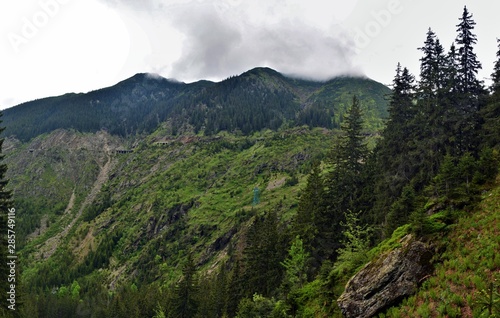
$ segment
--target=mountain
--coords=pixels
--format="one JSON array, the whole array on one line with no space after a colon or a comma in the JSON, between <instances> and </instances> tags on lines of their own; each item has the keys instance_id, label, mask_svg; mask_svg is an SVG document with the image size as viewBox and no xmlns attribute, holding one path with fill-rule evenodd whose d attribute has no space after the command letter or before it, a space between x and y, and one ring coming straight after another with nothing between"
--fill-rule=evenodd
<instances>
[{"instance_id":1,"label":"mountain","mask_svg":"<svg viewBox=\"0 0 500 318\"><path fill-rule=\"evenodd\" d=\"M23 285L24 317L74 316L76 310L80 316L90 317L97 308L109 307L106 298L114 294L114 301L122 303L122 290L160 287L173 292L184 272L183 265L192 258L200 278L219 271L226 264L234 269L234 260L242 257L251 225L269 210L277 213L281 230L285 231L296 213L301 192L313 163L326 159L354 94L359 97L365 116L364 136L371 138L382 127L387 111L388 88L370 79L345 77L319 82L290 78L268 68L257 68L218 83L203 81L187 84L165 79L151 74L138 74L113 86L84 94L69 94L28 102L4 111L3 122L6 137L3 147L16 212L16 248L20 258L19 277ZM154 304L137 316L154 316ZM285 238L277 245L286 250ZM38 314L31 312L34 307L44 311ZM62 315L62 308L72 308Z\"/></svg>"},{"instance_id":2,"label":"mountain","mask_svg":"<svg viewBox=\"0 0 500 318\"><path fill-rule=\"evenodd\" d=\"M500 133L500 45L489 89L475 76L481 65L476 58L472 16L464 6L455 43L446 54L431 28L426 35L418 81L406 68L398 64L391 91L370 79L343 77L320 83L288 77L268 68L257 68L219 82L180 83L143 73L108 88L85 94L70 94L27 103L5 111L6 136L2 143L2 161L0 187L0 216L4 242L0 254L12 261L0 263L5 297L0 300L0 317L275 317L495 317L500 315L499 201Z\"/></svg>"},{"instance_id":3,"label":"mountain","mask_svg":"<svg viewBox=\"0 0 500 318\"><path fill-rule=\"evenodd\" d=\"M416 155L411 167L418 167L428 147L418 129L422 111L414 119L401 122L415 138L402 139L398 131L383 129L387 114L387 88L369 79L342 77L321 83L291 78L267 68L257 68L218 83L204 81L188 84L171 81L152 74L138 74L113 86L85 94L69 94L26 103L5 111L6 137L2 147L16 214L16 253L20 262L17 270L19 317L253 317L257 313L264 317L328 317L343 314L349 317L375 314L425 316L438 312L443 316L479 316L500 297L494 290L500 261L494 252L498 245L497 225L498 185L493 179L498 171L498 150L484 148L474 158L469 152L455 158L447 154L435 175L419 170L430 182L418 192L411 178L394 202L385 195L401 172L385 165L402 156ZM410 144L410 153L379 141L395 139L394 145ZM420 102L410 96L407 100L411 111ZM347 211L331 209L346 203ZM394 94L388 100L394 105Z\"/></svg>"},{"instance_id":4,"label":"mountain","mask_svg":"<svg viewBox=\"0 0 500 318\"><path fill-rule=\"evenodd\" d=\"M106 130L113 134L126 136L148 128L150 132L159 123L156 116L166 116L171 108L176 96L182 91L185 84L174 82L148 74L138 74L113 86L84 94L66 94L61 96L46 98L22 104L4 111L4 124L7 128L6 135L15 135L19 140L27 141L41 134L47 133L59 128L66 129L73 129L84 132L96 132L102 130Z\"/></svg>"},{"instance_id":5,"label":"mountain","mask_svg":"<svg viewBox=\"0 0 500 318\"><path fill-rule=\"evenodd\" d=\"M125 137L151 133L162 123L167 123L173 134L191 131L196 133L202 132L206 135L214 134L221 131L241 132L245 135L268 128L275 130L285 125L289 127L306 124L312 127L317 126L328 128L338 127L353 95L358 94L365 108L368 126L375 129L382 127L382 120L387 114L385 97L389 92L388 88L381 84L365 78L335 78L326 82L315 82L288 78L273 70L266 68L257 68L218 83L203 81L187 84L169 80L153 74L138 74L113 86L83 94L68 94L28 102L4 111L3 121L7 128L6 135L27 141L41 134L48 133L57 129L73 129L83 132L96 132L104 129L113 135Z\"/></svg>"}]
</instances>

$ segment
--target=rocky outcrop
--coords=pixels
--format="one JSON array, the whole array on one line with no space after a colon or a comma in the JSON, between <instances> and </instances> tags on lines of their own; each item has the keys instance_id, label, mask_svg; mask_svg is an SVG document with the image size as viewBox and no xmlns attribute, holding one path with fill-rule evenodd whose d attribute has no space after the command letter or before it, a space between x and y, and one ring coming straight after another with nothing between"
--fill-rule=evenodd
<instances>
[{"instance_id":1,"label":"rocky outcrop","mask_svg":"<svg viewBox=\"0 0 500 318\"><path fill-rule=\"evenodd\" d=\"M345 291L338 300L338 304L344 316L351 318L357 318L372 317L383 309L396 303L405 297L414 294L417 290L418 286L426 276L432 272L431 258L433 253L429 245L414 239L409 235L402 240L402 247L396 249L380 257L376 260L369 263L350 279L346 286Z\"/></svg>"}]
</instances>

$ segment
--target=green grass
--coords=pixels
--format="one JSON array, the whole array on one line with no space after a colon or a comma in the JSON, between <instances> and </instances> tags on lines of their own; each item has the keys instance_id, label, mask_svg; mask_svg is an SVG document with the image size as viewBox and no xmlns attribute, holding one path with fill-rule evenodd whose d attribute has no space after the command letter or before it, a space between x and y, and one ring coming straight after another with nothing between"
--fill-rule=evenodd
<instances>
[{"instance_id":1,"label":"green grass","mask_svg":"<svg viewBox=\"0 0 500 318\"><path fill-rule=\"evenodd\" d=\"M139 267L139 281L143 279L140 275L149 275L144 281L158 279L167 285L177 280L180 273L178 266L188 253L194 253L196 261L203 260L203 269L208 269L227 252L207 249L234 228L238 229L246 224L254 214L273 209L279 210L281 222L286 223L294 216L298 202L298 196L311 166L312 160L324 158L331 146L332 134L321 129L310 130L300 127L278 132L261 132L249 137L221 134L217 140L213 137L193 136L190 142L180 139L168 145L158 146L147 140L132 153L115 156L117 163L111 178L103 187L110 189L112 205L87 222L78 221L55 255L73 255L69 263L69 270L76 271L80 263L86 261L86 256L74 255L82 240L82 233L92 232L94 237L93 251L112 233L120 233L121 237L111 252L113 260L103 273L114 273L125 267L121 279L129 279L133 271ZM27 263L27 284L37 270L46 266L39 262ZM48 233L37 240L37 244L68 224L62 219L53 225ZM260 188L260 204L252 206L254 186ZM26 251L27 257L35 250L33 243ZM100 193L95 201L104 200L104 193ZM295 178L296 182L288 183Z\"/></svg>"},{"instance_id":2,"label":"green grass","mask_svg":"<svg viewBox=\"0 0 500 318\"><path fill-rule=\"evenodd\" d=\"M463 216L448 234L442 238L440 243L445 249L436 266L434 275L425 281L417 294L404 301L401 306L392 308L385 313L385 317L488 317L484 304L484 296L492 283L494 288L500 289L500 262L499 258L500 244L500 214L498 210L500 203L500 186L498 186L484 196L482 201L473 213ZM498 316L500 308L496 307L493 313ZM498 300L498 295L493 298Z\"/></svg>"},{"instance_id":3,"label":"green grass","mask_svg":"<svg viewBox=\"0 0 500 318\"><path fill-rule=\"evenodd\" d=\"M408 224L396 228L390 238L383 241L369 251L368 254L369 258L373 260L375 258L381 255L385 252L393 250L401 246L401 241L404 237L410 233L411 228L412 227Z\"/></svg>"}]
</instances>

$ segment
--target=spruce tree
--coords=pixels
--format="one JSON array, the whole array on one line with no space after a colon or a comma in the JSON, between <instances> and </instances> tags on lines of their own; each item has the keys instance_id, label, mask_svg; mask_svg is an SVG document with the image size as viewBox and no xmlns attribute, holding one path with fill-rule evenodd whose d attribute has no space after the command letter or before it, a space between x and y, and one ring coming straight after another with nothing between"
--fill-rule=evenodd
<instances>
[{"instance_id":1,"label":"spruce tree","mask_svg":"<svg viewBox=\"0 0 500 318\"><path fill-rule=\"evenodd\" d=\"M198 288L198 283L196 275L196 269L194 261L191 254L188 254L187 260L182 269L183 275L182 279L176 287L175 292L175 297L173 303L173 317L180 318L185 318L194 317L198 309L198 302L197 298Z\"/></svg>"},{"instance_id":2,"label":"spruce tree","mask_svg":"<svg viewBox=\"0 0 500 318\"><path fill-rule=\"evenodd\" d=\"M363 166L368 156L368 150L364 140L364 135L362 134L363 126L363 121L361 107L358 99L355 95L352 101L352 105L348 111L342 125L342 131L337 140L330 156L330 162L334 168L327 181L328 195L330 202L329 208L337 213L341 213L354 204L356 199L356 191L360 189L359 181Z\"/></svg>"},{"instance_id":3,"label":"spruce tree","mask_svg":"<svg viewBox=\"0 0 500 318\"><path fill-rule=\"evenodd\" d=\"M364 137L362 133L363 127L363 122L361 106L359 100L356 96L353 96L352 105L348 112L342 127L343 135L341 138L340 148L338 151L343 164L347 170L354 174L359 175L362 169L362 166L367 157L368 151L364 141Z\"/></svg>"},{"instance_id":4,"label":"spruce tree","mask_svg":"<svg viewBox=\"0 0 500 318\"><path fill-rule=\"evenodd\" d=\"M476 133L480 125L480 119L479 114L481 98L484 93L482 82L477 79L477 74L481 66L474 51L474 46L477 42L477 36L472 32L476 23L475 23L471 15L465 6L463 13L457 26L457 34L456 42L458 46L458 70L457 74L459 94L457 101L457 120L458 124L455 132L457 141L453 150L454 155L458 157L469 151L475 153L479 142L478 137Z\"/></svg>"},{"instance_id":5,"label":"spruce tree","mask_svg":"<svg viewBox=\"0 0 500 318\"><path fill-rule=\"evenodd\" d=\"M300 197L297 213L293 227L294 234L300 236L303 242L305 248L312 256L315 261L314 267L319 267L319 262L322 258L322 251L321 247L326 239L321 231L326 223L325 214L325 188L323 180L321 176L320 162L315 162L307 180L307 184Z\"/></svg>"},{"instance_id":6,"label":"spruce tree","mask_svg":"<svg viewBox=\"0 0 500 318\"><path fill-rule=\"evenodd\" d=\"M411 214L415 207L415 192L412 186L409 184L403 188L401 196L392 205L386 219L386 228L385 226L386 234L388 238L396 228L408 222Z\"/></svg>"},{"instance_id":7,"label":"spruce tree","mask_svg":"<svg viewBox=\"0 0 500 318\"><path fill-rule=\"evenodd\" d=\"M460 119L459 112L457 106L459 99L459 81L458 77L459 63L458 53L455 44L452 44L448 53L445 58L444 63L443 86L440 92L439 101L441 109L441 124L443 135L444 147L447 152L451 152L455 148L456 132L455 132L458 126L458 122Z\"/></svg>"},{"instance_id":8,"label":"spruce tree","mask_svg":"<svg viewBox=\"0 0 500 318\"><path fill-rule=\"evenodd\" d=\"M382 138L378 143L374 152L375 167L373 170L376 174L375 178L374 193L375 201L372 213L372 218L376 224L381 224L385 222L385 215L394 201L399 197L403 188L416 174L414 163L411 159L416 150L414 139L417 130L415 126L415 119L417 115L417 109L414 103L415 95L415 89L414 78L407 68L400 69L402 65L398 64L395 77L393 81L392 94L390 98L388 111L389 115L386 127L382 133Z\"/></svg>"},{"instance_id":9,"label":"spruce tree","mask_svg":"<svg viewBox=\"0 0 500 318\"><path fill-rule=\"evenodd\" d=\"M326 204L325 223L319 233L319 235L325 238L325 243L322 247L325 256L330 257L335 255L335 251L340 247L341 232L342 233L340 224L344 221L344 213L349 209L353 210L357 209L362 192L363 168L368 156L368 148L364 142L363 127L363 122L361 106L356 96L353 96L352 105L346 115L347 115L341 127L342 131L336 141L329 160L333 170L328 174L325 181L326 189Z\"/></svg>"},{"instance_id":10,"label":"spruce tree","mask_svg":"<svg viewBox=\"0 0 500 318\"><path fill-rule=\"evenodd\" d=\"M491 73L492 83L491 88L490 88L493 95L500 95L500 39L497 39L497 43L498 49L496 55L497 59L494 64L494 69L492 75Z\"/></svg>"},{"instance_id":11,"label":"spruce tree","mask_svg":"<svg viewBox=\"0 0 500 318\"><path fill-rule=\"evenodd\" d=\"M241 272L241 264L238 258L234 263L228 280L226 302L225 300L226 305L225 312L229 317L233 317L236 315L238 306L240 300L244 298L244 288L245 283L244 278Z\"/></svg>"},{"instance_id":12,"label":"spruce tree","mask_svg":"<svg viewBox=\"0 0 500 318\"><path fill-rule=\"evenodd\" d=\"M282 241L278 229L278 220L276 211L270 211L262 216L257 216L249 230L247 236L247 246L244 251L245 263L244 282L245 280L245 296L249 297L256 293L267 297L272 296L280 285L282 279L283 269L280 263L285 257L286 250L282 246Z\"/></svg>"},{"instance_id":13,"label":"spruce tree","mask_svg":"<svg viewBox=\"0 0 500 318\"><path fill-rule=\"evenodd\" d=\"M438 63L436 56L437 55L436 48L437 50L436 43L437 39L435 34L429 27L427 34L425 42L423 47L419 48L423 53L423 56L420 60L421 64L420 69L419 96L419 98L426 101L426 103L431 104L434 99L437 85L438 73L437 71Z\"/></svg>"},{"instance_id":14,"label":"spruce tree","mask_svg":"<svg viewBox=\"0 0 500 318\"><path fill-rule=\"evenodd\" d=\"M415 154L419 154L421 158L420 170L424 170L429 175L434 175L437 171L443 147L446 141L445 134L443 130L447 104L443 100L446 95L446 88L447 84L446 73L447 75L444 51L442 46L433 31L429 29L424 47L420 48L425 55L420 59L421 63L420 67L421 71L417 89L418 93L418 111L414 120L413 138L416 149ZM422 175L417 182L423 184L428 181L428 177Z\"/></svg>"},{"instance_id":15,"label":"spruce tree","mask_svg":"<svg viewBox=\"0 0 500 318\"><path fill-rule=\"evenodd\" d=\"M478 60L474 50L474 46L477 42L477 37L472 32L476 24L472 18L472 14L469 13L465 5L461 18L459 18L460 22L457 26L457 34L456 42L459 47L458 51L459 57L459 74L460 88L462 93L471 94L476 97L480 91L480 83L477 78L478 70L482 68L481 64Z\"/></svg>"},{"instance_id":16,"label":"spruce tree","mask_svg":"<svg viewBox=\"0 0 500 318\"><path fill-rule=\"evenodd\" d=\"M305 250L302 241L299 236L296 236L288 252L288 257L281 264L285 269L285 275L282 286L286 293L293 291L297 289L302 288L307 281L307 270L308 254Z\"/></svg>"},{"instance_id":17,"label":"spruce tree","mask_svg":"<svg viewBox=\"0 0 500 318\"><path fill-rule=\"evenodd\" d=\"M497 39L498 46L498 50L496 54L497 60L495 61L493 73L491 74L492 82L490 89L491 91L487 106L480 111L484 122L482 134L483 145L490 147L500 147L500 124L498 120L500 116L500 40Z\"/></svg>"},{"instance_id":18,"label":"spruce tree","mask_svg":"<svg viewBox=\"0 0 500 318\"><path fill-rule=\"evenodd\" d=\"M445 57L444 63L445 67L444 66L445 73L443 78L445 81L444 92L451 94L455 94L459 91L458 86L458 76L459 62L458 53L454 42L450 47L449 51Z\"/></svg>"},{"instance_id":19,"label":"spruce tree","mask_svg":"<svg viewBox=\"0 0 500 318\"><path fill-rule=\"evenodd\" d=\"M351 275L355 270L368 261L368 252L370 245L370 237L373 231L373 228L363 224L360 219L359 212L354 212L350 210L344 211L345 217L344 216L345 221L341 224L343 228L342 247L338 249L338 258L335 263L333 272L334 276L341 279L345 276Z\"/></svg>"}]
</instances>

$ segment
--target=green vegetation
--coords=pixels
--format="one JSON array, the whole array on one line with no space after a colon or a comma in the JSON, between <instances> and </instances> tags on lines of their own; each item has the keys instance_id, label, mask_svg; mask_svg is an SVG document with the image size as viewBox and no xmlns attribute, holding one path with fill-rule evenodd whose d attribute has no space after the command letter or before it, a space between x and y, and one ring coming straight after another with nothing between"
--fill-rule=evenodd
<instances>
[{"instance_id":1,"label":"green vegetation","mask_svg":"<svg viewBox=\"0 0 500 318\"><path fill-rule=\"evenodd\" d=\"M425 317L432 316L445 317L494 317L500 314L498 289L500 288L499 281L500 260L498 254L500 246L500 234L498 225L500 221L500 216L497 210L500 203L500 187L496 186L493 190L485 193L481 202L472 214L462 217L449 234L439 239L438 244L445 250L436 261L436 266L434 275L425 281L419 291L413 298L406 301L401 307L390 309L386 316L392 317L391 313L398 311L401 317Z\"/></svg>"},{"instance_id":2,"label":"green vegetation","mask_svg":"<svg viewBox=\"0 0 500 318\"><path fill-rule=\"evenodd\" d=\"M28 141L42 134L51 132L57 129L73 129L83 132L95 132L105 130L114 135L126 137L153 133L162 122L166 125L170 134L174 136L187 133L213 135L223 131L247 135L267 129L277 130L281 128L305 126L311 127L338 128L353 94L357 94L364 105L368 125L371 130L382 129L382 119L386 114L386 102L384 97L391 92L382 84L363 78L338 78L322 83L288 78L273 70L266 68L257 68L218 83L204 81L188 84L176 82L146 74L138 74L113 86L85 94L69 94L28 102L5 111L6 136L13 136L23 141Z\"/></svg>"},{"instance_id":3,"label":"green vegetation","mask_svg":"<svg viewBox=\"0 0 500 318\"><path fill-rule=\"evenodd\" d=\"M398 64L387 110L386 89L369 79L339 78L323 83L289 79L270 69L258 68L219 83L204 82L181 84L139 75L110 88L83 95L67 95L22 105L9 111L11 132L24 142L9 138L14 145L5 159L10 168L15 203L19 209L19 228L22 317L341 317L336 301L342 293L346 282L369 261L383 258L409 235L431 243L437 253L433 258L435 273L425 278L419 291L382 313L380 317L493 317L498 314L498 274L500 270L498 212L500 189L495 180L499 164L500 132L498 121L499 61L495 65L491 94L475 76L481 66L474 53L473 18L465 8L458 27L456 44L446 54L433 30L427 32L418 82L407 69ZM62 111L48 121L49 112ZM68 125L80 113L81 120Z\"/></svg>"}]
</instances>

